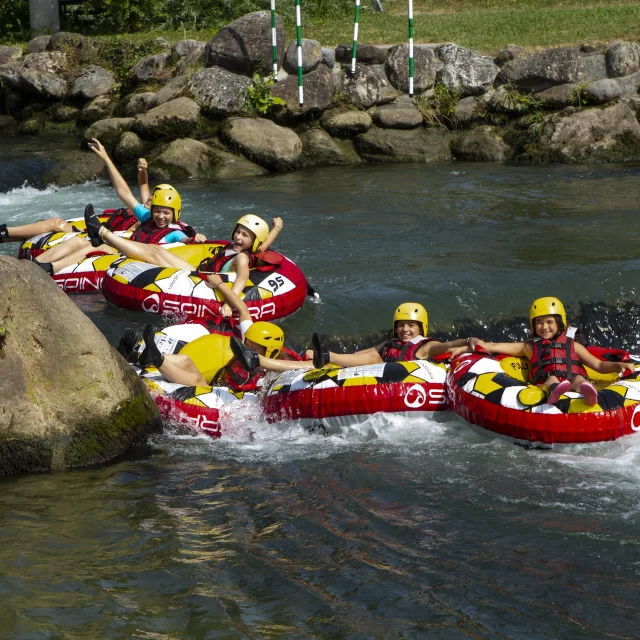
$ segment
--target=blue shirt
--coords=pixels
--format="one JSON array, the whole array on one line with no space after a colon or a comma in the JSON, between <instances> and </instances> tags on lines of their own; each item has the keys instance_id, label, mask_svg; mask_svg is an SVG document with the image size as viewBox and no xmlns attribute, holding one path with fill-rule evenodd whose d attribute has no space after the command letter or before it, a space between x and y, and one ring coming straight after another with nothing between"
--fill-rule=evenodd
<instances>
[{"instance_id":1,"label":"blue shirt","mask_svg":"<svg viewBox=\"0 0 640 640\"><path fill-rule=\"evenodd\" d=\"M147 208L142 204L138 203L133 211L138 220L143 223L151 218L151 210ZM188 237L183 231L175 230L165 236L163 239L164 243L181 242Z\"/></svg>"}]
</instances>

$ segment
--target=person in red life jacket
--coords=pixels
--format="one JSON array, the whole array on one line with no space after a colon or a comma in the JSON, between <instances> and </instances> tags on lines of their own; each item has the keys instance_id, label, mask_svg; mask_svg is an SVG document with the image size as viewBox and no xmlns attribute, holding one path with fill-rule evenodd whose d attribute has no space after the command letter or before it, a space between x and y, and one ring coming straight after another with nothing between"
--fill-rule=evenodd
<instances>
[{"instance_id":1,"label":"person in red life jacket","mask_svg":"<svg viewBox=\"0 0 640 640\"><path fill-rule=\"evenodd\" d=\"M406 302L398 306L393 317L393 334L388 341L371 348L363 350L353 354L339 354L325 350L319 339L318 334L313 334L312 341L312 350L307 353L308 357L313 357L314 367L319 368L329 363L345 367L361 366L388 362L427 359L444 354L456 347L467 347L467 341L462 339L442 343L427 337L428 325L428 315L424 306L418 303Z\"/></svg>"},{"instance_id":2,"label":"person in red life jacket","mask_svg":"<svg viewBox=\"0 0 640 640\"><path fill-rule=\"evenodd\" d=\"M59 217L54 217L29 224L10 227L6 224L0 224L0 243L7 242L22 242L35 236L50 233L79 233L78 229L71 223ZM128 209L118 209L111 216L106 224L112 231L125 231L138 221ZM138 177L141 201L145 202L145 206L150 207L150 196L147 172L148 162L141 157L138 161ZM85 239L78 239L79 243L74 244L71 252L87 245ZM55 260L65 257L69 252L69 245ZM65 246L64 242L57 246Z\"/></svg>"},{"instance_id":3,"label":"person in red life jacket","mask_svg":"<svg viewBox=\"0 0 640 640\"><path fill-rule=\"evenodd\" d=\"M602 361L591 354L583 345L576 341L576 328L568 326L565 309L561 301L553 296L535 299L530 308L530 323L534 338L525 342L509 343L490 343L474 338L469 339L471 347L480 346L490 353L503 354L518 357L524 356L529 359L531 365L530 382L539 386L547 392L547 403L556 404L562 395L570 390L581 393L587 405L594 406L597 402L597 390L587 378L586 366L600 373L635 372L634 363Z\"/></svg>"},{"instance_id":4,"label":"person in red life jacket","mask_svg":"<svg viewBox=\"0 0 640 640\"><path fill-rule=\"evenodd\" d=\"M292 369L312 369L312 362L294 360L295 355L284 347L284 333L276 324L265 322L253 322L249 310L237 294L218 275L212 275L209 281L211 287L218 289L225 299L239 314L239 327L244 346L234 337L230 338L234 357L218 372L213 371L206 377L189 355L180 354L161 354L154 340L154 332L150 326L146 327L144 332L145 348L138 358L138 363L142 368L154 365L169 382L191 386L208 386L212 384L227 386L236 391L245 391L258 389L265 370L280 372ZM122 339L118 350L123 354ZM208 338L220 338L212 335L198 340Z\"/></svg>"}]
</instances>

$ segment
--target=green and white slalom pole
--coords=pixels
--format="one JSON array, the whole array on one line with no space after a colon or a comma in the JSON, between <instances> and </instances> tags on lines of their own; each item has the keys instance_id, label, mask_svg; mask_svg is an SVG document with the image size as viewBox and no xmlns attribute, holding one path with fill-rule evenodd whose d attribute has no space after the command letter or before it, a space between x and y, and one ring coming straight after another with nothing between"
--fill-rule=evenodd
<instances>
[{"instance_id":1,"label":"green and white slalom pole","mask_svg":"<svg viewBox=\"0 0 640 640\"><path fill-rule=\"evenodd\" d=\"M409 96L413 98L414 92L414 57L413 53L414 37L413 8L413 0L408 0L408 21L409 51L408 49L409 57Z\"/></svg>"},{"instance_id":2,"label":"green and white slalom pole","mask_svg":"<svg viewBox=\"0 0 640 640\"><path fill-rule=\"evenodd\" d=\"M277 76L278 72L277 57L277 40L276 21L275 0L271 0L271 21L272 43L272 54L273 72L273 76L274 82L278 82Z\"/></svg>"},{"instance_id":3,"label":"green and white slalom pole","mask_svg":"<svg viewBox=\"0 0 640 640\"><path fill-rule=\"evenodd\" d=\"M356 57L358 34L359 26L359 22L360 0L355 0L354 30L354 34L352 52L352 58L350 74L352 77L355 75L356 65Z\"/></svg>"},{"instance_id":4,"label":"green and white slalom pole","mask_svg":"<svg viewBox=\"0 0 640 640\"><path fill-rule=\"evenodd\" d=\"M302 43L301 20L301 13L300 0L296 0L296 25L297 47L298 78L299 107L303 107L303 79L302 56Z\"/></svg>"}]
</instances>

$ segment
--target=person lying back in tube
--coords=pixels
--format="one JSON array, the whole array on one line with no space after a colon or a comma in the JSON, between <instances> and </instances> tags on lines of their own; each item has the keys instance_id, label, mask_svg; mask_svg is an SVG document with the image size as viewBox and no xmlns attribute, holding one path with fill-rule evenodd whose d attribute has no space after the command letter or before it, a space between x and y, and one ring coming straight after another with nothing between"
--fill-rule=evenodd
<instances>
[{"instance_id":1,"label":"person lying back in tube","mask_svg":"<svg viewBox=\"0 0 640 640\"><path fill-rule=\"evenodd\" d=\"M393 329L388 341L371 348L351 354L339 354L326 350L322 344L317 333L312 334L312 349L307 353L308 357L313 357L314 367L319 368L329 363L345 367L361 366L388 362L418 360L432 358L446 353L457 347L467 349L468 341L464 339L458 339L447 342L440 342L428 337L428 315L424 306L418 303L406 302L398 306L393 315Z\"/></svg>"},{"instance_id":2,"label":"person lying back in tube","mask_svg":"<svg viewBox=\"0 0 640 640\"><path fill-rule=\"evenodd\" d=\"M235 391L247 391L257 389L266 370L280 372L295 369L311 369L313 365L309 362L292 360L297 356L284 347L284 334L281 328L270 322L254 322L246 305L236 293L216 274L210 276L209 282L211 287L218 290L232 308L237 310L239 315L239 328L243 344L235 336L231 337L214 334L201 337L196 340L204 351L208 340L220 345L221 340L229 340L234 357L219 370L211 369L208 363L199 358L197 364L191 356L184 354L161 354L154 340L154 333L151 327L147 326L144 333L145 347L138 359L138 364L143 368L155 366L167 381L188 386L226 386ZM118 350L128 359L134 346L133 341L128 345L123 344L124 335Z\"/></svg>"},{"instance_id":3,"label":"person lying back in tube","mask_svg":"<svg viewBox=\"0 0 640 640\"><path fill-rule=\"evenodd\" d=\"M542 388L547 394L547 403L556 404L562 395L570 390L582 394L587 405L594 406L597 402L597 390L589 380L585 366L599 373L635 372L634 363L602 361L591 354L583 345L576 341L576 328L568 326L565 308L561 301L554 297L544 297L534 300L530 308L529 318L533 337L525 342L505 343L493 343L474 338L470 338L470 346L474 349L478 346L493 354L501 354L518 357L526 357L531 364L530 382ZM453 350L452 356L465 352Z\"/></svg>"}]
</instances>

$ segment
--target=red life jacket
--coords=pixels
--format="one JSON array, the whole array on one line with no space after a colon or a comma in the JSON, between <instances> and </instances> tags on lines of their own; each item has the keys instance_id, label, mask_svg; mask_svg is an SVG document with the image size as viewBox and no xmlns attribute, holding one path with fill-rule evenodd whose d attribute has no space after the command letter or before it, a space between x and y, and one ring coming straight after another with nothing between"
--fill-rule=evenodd
<instances>
[{"instance_id":1,"label":"red life jacket","mask_svg":"<svg viewBox=\"0 0 640 640\"><path fill-rule=\"evenodd\" d=\"M132 235L131 240L138 242L149 244L161 244L166 236L175 231L181 231L186 234L189 238L193 238L197 234L194 229L180 221L174 222L163 228L158 228L152 218L141 224L141 225Z\"/></svg>"},{"instance_id":2,"label":"red life jacket","mask_svg":"<svg viewBox=\"0 0 640 640\"><path fill-rule=\"evenodd\" d=\"M550 376L557 376L560 380L571 379L578 375L588 377L587 372L580 362L575 350L574 342L576 331L576 327L569 327L562 333L551 340L544 340L540 338L533 339L532 354L530 363L531 367L530 379L533 384L539 384L545 381Z\"/></svg>"},{"instance_id":3,"label":"red life jacket","mask_svg":"<svg viewBox=\"0 0 640 640\"><path fill-rule=\"evenodd\" d=\"M228 387L237 392L256 391L259 387L259 381L265 376L266 372L263 368L258 368L250 372L246 370L238 360L234 358L223 368L217 373L212 382L212 386L219 385ZM299 361L303 359L288 348L283 347L278 359Z\"/></svg>"},{"instance_id":4,"label":"red life jacket","mask_svg":"<svg viewBox=\"0 0 640 640\"><path fill-rule=\"evenodd\" d=\"M394 338L384 345L380 353L383 362L412 361L417 359L416 354L420 347L434 339L426 337L418 336L409 342L401 342L398 338Z\"/></svg>"},{"instance_id":5,"label":"red life jacket","mask_svg":"<svg viewBox=\"0 0 640 640\"><path fill-rule=\"evenodd\" d=\"M220 273L225 265L232 260L239 254L231 249L231 242L216 248L215 252L211 256L204 259L198 266L197 271L203 272ZM252 253L246 252L249 259L249 268L261 271L269 271L273 270L282 264L283 260L282 256L272 251L268 250L265 252Z\"/></svg>"},{"instance_id":6,"label":"red life jacket","mask_svg":"<svg viewBox=\"0 0 640 640\"><path fill-rule=\"evenodd\" d=\"M118 231L125 231L139 221L135 216L132 211L126 208L120 208L118 209L107 209L103 211L103 214L110 215L109 219L103 224L107 229L113 232Z\"/></svg>"}]
</instances>

